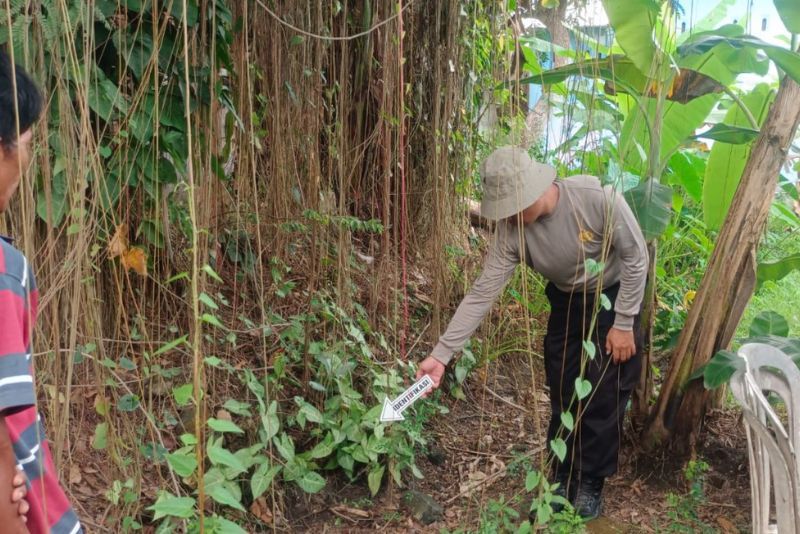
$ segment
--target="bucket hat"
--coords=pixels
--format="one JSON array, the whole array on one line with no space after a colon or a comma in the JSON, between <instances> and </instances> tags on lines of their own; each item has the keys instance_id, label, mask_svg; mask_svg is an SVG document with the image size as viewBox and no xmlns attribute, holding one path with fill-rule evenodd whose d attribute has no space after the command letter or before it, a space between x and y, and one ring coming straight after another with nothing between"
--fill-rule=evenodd
<instances>
[{"instance_id":1,"label":"bucket hat","mask_svg":"<svg viewBox=\"0 0 800 534\"><path fill-rule=\"evenodd\" d=\"M481 215L490 220L500 220L521 212L540 198L557 176L554 167L534 161L522 147L500 147L490 154L480 167L483 189L481 205Z\"/></svg>"}]
</instances>

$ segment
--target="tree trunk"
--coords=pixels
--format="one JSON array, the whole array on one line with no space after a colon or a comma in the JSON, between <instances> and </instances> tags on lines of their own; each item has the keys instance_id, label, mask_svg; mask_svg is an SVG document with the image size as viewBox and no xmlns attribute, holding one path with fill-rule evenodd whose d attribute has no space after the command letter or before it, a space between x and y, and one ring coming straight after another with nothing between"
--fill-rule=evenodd
<instances>
[{"instance_id":1,"label":"tree trunk","mask_svg":"<svg viewBox=\"0 0 800 534\"><path fill-rule=\"evenodd\" d=\"M652 338L655 316L656 304L656 277L657 249L656 242L650 242L648 246L649 265L648 270L648 279L645 289L640 318L640 323L644 333L644 344L641 349L643 357L639 381L633 393L631 418L635 428L642 428L649 413L650 401L653 389L652 362Z\"/></svg>"},{"instance_id":2,"label":"tree trunk","mask_svg":"<svg viewBox=\"0 0 800 534\"><path fill-rule=\"evenodd\" d=\"M755 253L766 224L780 169L800 120L800 86L784 76L774 103L755 143L698 292L688 316L655 409L645 431L645 443L653 447L670 440L676 451L687 453L696 440L704 418L708 395L700 379L687 383L692 373L707 362L714 353L728 345L755 286Z\"/></svg>"},{"instance_id":3,"label":"tree trunk","mask_svg":"<svg viewBox=\"0 0 800 534\"><path fill-rule=\"evenodd\" d=\"M563 0L557 7L550 9L544 8L539 4L533 12L533 16L544 24L550 34L550 42L555 45L566 49L570 49L570 38L568 29L564 25L568 0ZM543 94L532 110L526 115L526 144L534 144L545 134L550 116L549 99ZM553 51L553 68L565 65L568 60Z\"/></svg>"}]
</instances>

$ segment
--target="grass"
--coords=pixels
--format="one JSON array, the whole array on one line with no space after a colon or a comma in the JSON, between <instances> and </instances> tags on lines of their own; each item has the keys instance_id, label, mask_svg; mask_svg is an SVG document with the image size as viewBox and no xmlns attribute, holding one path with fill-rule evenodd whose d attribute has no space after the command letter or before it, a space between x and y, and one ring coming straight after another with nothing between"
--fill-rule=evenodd
<instances>
[{"instance_id":1,"label":"grass","mask_svg":"<svg viewBox=\"0 0 800 534\"><path fill-rule=\"evenodd\" d=\"M755 293L747 307L737 330L735 338L739 340L747 338L753 318L765 311L774 311L785 318L789 326L789 336L795 336L800 335L800 312L796 305L800 298L800 272L794 271L779 281L768 281ZM792 254L800 253L800 230L797 226L791 225L781 218L774 215L770 218L769 226L759 253L759 261L774 261Z\"/></svg>"}]
</instances>

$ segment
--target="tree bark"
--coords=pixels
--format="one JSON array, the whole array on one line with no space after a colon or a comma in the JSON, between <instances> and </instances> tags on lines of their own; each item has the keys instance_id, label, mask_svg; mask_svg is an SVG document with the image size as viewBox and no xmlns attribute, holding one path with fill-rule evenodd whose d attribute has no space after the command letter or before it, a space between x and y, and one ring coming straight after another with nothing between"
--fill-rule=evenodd
<instances>
[{"instance_id":1,"label":"tree bark","mask_svg":"<svg viewBox=\"0 0 800 534\"><path fill-rule=\"evenodd\" d=\"M705 390L701 380L688 381L689 376L708 361L718 350L727 347L755 286L755 253L766 224L780 169L787 156L787 151L800 121L800 86L784 76L774 103L755 143L688 317L654 411L644 432L645 443L653 447L670 440L674 449L682 453L688 452L696 440L703 423L709 392Z\"/></svg>"}]
</instances>

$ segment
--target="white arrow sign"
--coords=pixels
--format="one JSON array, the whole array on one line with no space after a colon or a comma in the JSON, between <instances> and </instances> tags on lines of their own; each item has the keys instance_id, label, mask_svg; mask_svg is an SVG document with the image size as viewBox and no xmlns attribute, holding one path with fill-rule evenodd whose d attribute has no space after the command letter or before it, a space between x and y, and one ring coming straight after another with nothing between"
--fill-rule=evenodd
<instances>
[{"instance_id":1,"label":"white arrow sign","mask_svg":"<svg viewBox=\"0 0 800 534\"><path fill-rule=\"evenodd\" d=\"M412 385L393 401L390 401L388 397L384 400L383 408L380 417L380 422L400 421L404 420L402 412L410 406L424 394L429 389L435 385L429 375L425 375Z\"/></svg>"}]
</instances>

